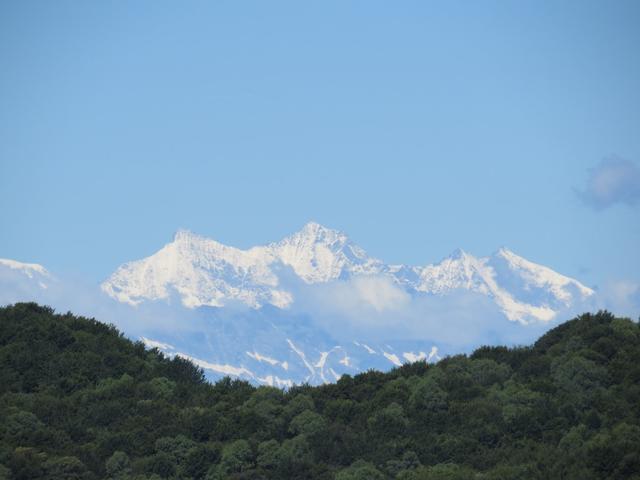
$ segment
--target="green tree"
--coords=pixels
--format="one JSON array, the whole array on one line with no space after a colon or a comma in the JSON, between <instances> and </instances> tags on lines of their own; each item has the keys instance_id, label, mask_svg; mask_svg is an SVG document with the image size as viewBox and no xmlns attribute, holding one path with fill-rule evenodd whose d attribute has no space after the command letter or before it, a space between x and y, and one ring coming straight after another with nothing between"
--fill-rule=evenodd
<instances>
[{"instance_id":1,"label":"green tree","mask_svg":"<svg viewBox=\"0 0 640 480\"><path fill-rule=\"evenodd\" d=\"M163 437L158 439L155 444L155 451L164 453L171 457L176 464L180 464L184 463L189 452L197 446L197 443L183 435L179 435L175 437Z\"/></svg>"},{"instance_id":2,"label":"green tree","mask_svg":"<svg viewBox=\"0 0 640 480\"><path fill-rule=\"evenodd\" d=\"M373 435L385 438L396 437L403 434L406 430L409 424L409 422L402 407L398 403L393 403L374 414L368 421L368 425Z\"/></svg>"},{"instance_id":3,"label":"green tree","mask_svg":"<svg viewBox=\"0 0 640 480\"><path fill-rule=\"evenodd\" d=\"M170 455L164 452L159 452L147 458L146 465L146 473L156 474L162 478L171 478L177 473L177 467L176 460Z\"/></svg>"},{"instance_id":4,"label":"green tree","mask_svg":"<svg viewBox=\"0 0 640 480\"><path fill-rule=\"evenodd\" d=\"M295 435L299 434L312 435L322 432L327 429L327 423L323 416L310 410L305 410L293 418L289 426L289 432Z\"/></svg>"},{"instance_id":5,"label":"green tree","mask_svg":"<svg viewBox=\"0 0 640 480\"><path fill-rule=\"evenodd\" d=\"M27 442L31 439L44 428L44 423L39 420L33 413L25 411L18 411L18 412L8 415L5 421L5 431L8 436L13 437L14 441L23 442Z\"/></svg>"},{"instance_id":6,"label":"green tree","mask_svg":"<svg viewBox=\"0 0 640 480\"><path fill-rule=\"evenodd\" d=\"M280 445L277 440L273 439L260 443L258 446L257 465L261 468L267 470L274 470L280 463L279 453Z\"/></svg>"},{"instance_id":7,"label":"green tree","mask_svg":"<svg viewBox=\"0 0 640 480\"><path fill-rule=\"evenodd\" d=\"M105 464L105 469L108 476L115 479L122 478L130 473L130 461L129 456L125 453L121 451L116 451L108 458Z\"/></svg>"},{"instance_id":8,"label":"green tree","mask_svg":"<svg viewBox=\"0 0 640 480\"><path fill-rule=\"evenodd\" d=\"M11 480L11 473L10 469L1 464L0 465L0 480Z\"/></svg>"},{"instance_id":9,"label":"green tree","mask_svg":"<svg viewBox=\"0 0 640 480\"><path fill-rule=\"evenodd\" d=\"M334 480L385 480L386 478L384 474L377 469L373 464L360 460L358 460L349 467L338 472Z\"/></svg>"},{"instance_id":10,"label":"green tree","mask_svg":"<svg viewBox=\"0 0 640 480\"><path fill-rule=\"evenodd\" d=\"M169 400L172 398L176 389L176 382L174 382L165 377L155 377L148 382L148 388L151 396L156 399Z\"/></svg>"},{"instance_id":11,"label":"green tree","mask_svg":"<svg viewBox=\"0 0 640 480\"><path fill-rule=\"evenodd\" d=\"M86 467L77 457L71 456L65 456L63 457L56 457L48 459L43 463L43 468L45 472L44 479L49 480L57 480L61 479L70 480L79 480L92 478Z\"/></svg>"},{"instance_id":12,"label":"green tree","mask_svg":"<svg viewBox=\"0 0 640 480\"><path fill-rule=\"evenodd\" d=\"M221 460L217 470L217 473L222 476L245 471L253 467L253 453L249 444L246 440L237 440L225 446L222 452Z\"/></svg>"},{"instance_id":13,"label":"green tree","mask_svg":"<svg viewBox=\"0 0 640 480\"><path fill-rule=\"evenodd\" d=\"M409 399L409 404L414 411L435 414L443 412L447 410L447 393L438 385L437 381L432 378L426 378L421 380L416 386Z\"/></svg>"}]
</instances>

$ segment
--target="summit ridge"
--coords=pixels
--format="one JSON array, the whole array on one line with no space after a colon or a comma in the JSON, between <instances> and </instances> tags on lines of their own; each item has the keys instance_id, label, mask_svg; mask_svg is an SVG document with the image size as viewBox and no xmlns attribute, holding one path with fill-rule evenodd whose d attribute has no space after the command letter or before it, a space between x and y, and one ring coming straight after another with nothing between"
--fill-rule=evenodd
<instances>
[{"instance_id":1,"label":"summit ridge","mask_svg":"<svg viewBox=\"0 0 640 480\"><path fill-rule=\"evenodd\" d=\"M459 290L470 291L490 297L509 320L522 322L551 321L559 310L585 300L594 295L594 291L576 280L528 260L503 247L489 257L476 257L459 248L438 263L421 266L391 265L372 257L345 234L310 221L300 230L277 242L242 250L184 230L178 230L171 241L151 256L121 265L101 286L104 292L121 302L136 305L146 301L170 300L176 296L184 306L191 308L206 306L220 307L232 302L239 302L256 309L269 305L287 309L295 300L294 294L283 282L281 275L282 269L289 269L295 278L308 285L348 280L360 276L383 276L413 295L446 295Z\"/></svg>"}]
</instances>

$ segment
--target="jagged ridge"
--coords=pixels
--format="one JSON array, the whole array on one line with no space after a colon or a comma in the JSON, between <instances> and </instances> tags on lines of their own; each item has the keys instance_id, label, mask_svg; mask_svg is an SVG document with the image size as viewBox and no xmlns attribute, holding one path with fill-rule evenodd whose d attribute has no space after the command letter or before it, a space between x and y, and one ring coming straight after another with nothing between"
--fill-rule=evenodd
<instances>
[{"instance_id":1,"label":"jagged ridge","mask_svg":"<svg viewBox=\"0 0 640 480\"><path fill-rule=\"evenodd\" d=\"M102 285L103 290L117 300L134 305L149 300L171 300L175 295L186 307L221 306L237 301L257 309L268 304L284 309L296 301L291 291L284 286L281 278L283 269L290 269L300 281L311 284L347 279L356 275L385 275L412 294L445 295L456 290L467 290L491 297L510 321L551 321L559 310L592 296L594 292L576 280L559 274L548 268L529 261L503 247L490 257L475 257L459 249L438 264L422 266L388 265L370 256L341 232L310 222L298 232L276 243L240 250L183 230L178 232L172 241L152 256L122 265Z\"/></svg>"}]
</instances>

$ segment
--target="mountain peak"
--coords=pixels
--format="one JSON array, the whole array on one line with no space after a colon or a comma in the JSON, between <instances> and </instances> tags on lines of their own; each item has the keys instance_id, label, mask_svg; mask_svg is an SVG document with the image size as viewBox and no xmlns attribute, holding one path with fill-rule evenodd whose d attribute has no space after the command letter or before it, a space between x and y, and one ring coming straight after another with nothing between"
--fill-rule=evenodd
<instances>
[{"instance_id":1,"label":"mountain peak","mask_svg":"<svg viewBox=\"0 0 640 480\"><path fill-rule=\"evenodd\" d=\"M317 222L313 221L309 221L303 226L302 230L309 231L310 231L331 230Z\"/></svg>"},{"instance_id":2,"label":"mountain peak","mask_svg":"<svg viewBox=\"0 0 640 480\"><path fill-rule=\"evenodd\" d=\"M493 255L494 257L511 258L522 258L516 254L508 248L504 246L501 246Z\"/></svg>"},{"instance_id":3,"label":"mountain peak","mask_svg":"<svg viewBox=\"0 0 640 480\"><path fill-rule=\"evenodd\" d=\"M269 304L283 308L294 302L293 292L280 275L282 266L290 267L296 277L308 284L323 283L335 280L345 280L357 275L385 275L411 293L442 295L462 289L491 297L510 320L526 321L530 318L546 321L552 318L556 312L592 295L593 291L585 287L577 281L529 261L502 247L489 257L476 257L459 248L438 264L417 267L388 265L370 256L341 232L310 221L298 231L278 242L245 250L225 245L183 229L176 231L173 241L151 256L122 266L102 284L103 290L118 300L133 304L146 300L168 300L174 291L179 294L183 304L189 307L206 306L223 306L230 301L238 301L255 308Z\"/></svg>"},{"instance_id":4,"label":"mountain peak","mask_svg":"<svg viewBox=\"0 0 640 480\"><path fill-rule=\"evenodd\" d=\"M471 255L469 254L461 248L456 248L447 258L447 259L454 260L461 260L470 257Z\"/></svg>"},{"instance_id":5,"label":"mountain peak","mask_svg":"<svg viewBox=\"0 0 640 480\"><path fill-rule=\"evenodd\" d=\"M339 231L322 225L314 221L310 221L304 225L300 231L292 235L292 237L300 236L318 241L334 241L338 239L342 239L346 240L346 235Z\"/></svg>"},{"instance_id":6,"label":"mountain peak","mask_svg":"<svg viewBox=\"0 0 640 480\"><path fill-rule=\"evenodd\" d=\"M328 228L316 222L310 221L299 231L270 246L278 258L286 265L291 266L298 276L308 283L326 282L333 279L342 278L354 273L373 273L379 271L380 262L369 257L364 250L352 243L346 235L340 231Z\"/></svg>"},{"instance_id":7,"label":"mountain peak","mask_svg":"<svg viewBox=\"0 0 640 480\"><path fill-rule=\"evenodd\" d=\"M350 243L348 237L343 233L337 230L326 227L316 222L311 221L306 224L298 231L284 238L280 241L270 245L276 248L282 248L287 246L294 247L298 250L304 250L313 249L320 245L327 247L331 251L335 251L343 249L346 245Z\"/></svg>"},{"instance_id":8,"label":"mountain peak","mask_svg":"<svg viewBox=\"0 0 640 480\"><path fill-rule=\"evenodd\" d=\"M493 268L500 270L503 275L508 271L514 273L524 281L524 288L527 294L531 292L533 287L542 288L551 293L555 300L563 302L568 305L572 302L573 296L586 298L593 295L595 292L578 281L574 279L558 273L546 266L538 264L518 255L505 247L501 247L497 252L493 254L489 261ZM570 290L577 290L573 295Z\"/></svg>"},{"instance_id":9,"label":"mountain peak","mask_svg":"<svg viewBox=\"0 0 640 480\"><path fill-rule=\"evenodd\" d=\"M177 230L174 234L173 239L174 242L178 242L190 240L196 238L201 238L200 236L191 231L187 229L182 229L182 228Z\"/></svg>"}]
</instances>

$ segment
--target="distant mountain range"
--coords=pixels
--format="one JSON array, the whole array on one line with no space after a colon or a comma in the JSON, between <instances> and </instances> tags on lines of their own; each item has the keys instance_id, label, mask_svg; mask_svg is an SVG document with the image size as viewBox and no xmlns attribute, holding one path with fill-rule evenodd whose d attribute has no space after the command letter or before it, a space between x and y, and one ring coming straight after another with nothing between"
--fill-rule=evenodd
<instances>
[{"instance_id":1,"label":"distant mountain range","mask_svg":"<svg viewBox=\"0 0 640 480\"><path fill-rule=\"evenodd\" d=\"M503 247L490 257L477 258L459 249L438 264L422 266L390 265L371 257L343 233L309 222L302 230L276 243L241 250L186 231L179 231L171 242L150 257L124 264L102 284L103 291L119 301L135 305L152 300L167 300L175 291L185 307L223 306L231 301L239 301L253 308L259 308L267 304L286 309L295 301L293 294L282 285L279 272L288 267L301 280L308 284L316 284L366 275L380 275L388 277L411 294L445 295L460 289L476 292L490 297L509 320L523 322L552 320L557 312L593 295L594 291L575 280L527 260Z\"/></svg>"},{"instance_id":2,"label":"distant mountain range","mask_svg":"<svg viewBox=\"0 0 640 480\"><path fill-rule=\"evenodd\" d=\"M367 280L381 282L386 289L369 292L361 300L370 305L374 314L383 309L388 295L398 296L405 302L455 298L462 293L489 303L503 316L505 328L552 322L560 314L587 304L595 297L594 291L575 280L527 260L503 247L489 257L475 257L459 249L437 264L423 266L391 265L370 256L343 233L312 222L296 233L278 242L243 250L185 231L177 232L172 241L150 257L123 264L101 285L101 289L121 311L124 306L132 317L151 306L155 315L181 319L173 328L160 328L147 322L134 333L150 347L158 348L166 354L186 356L205 369L211 379L227 374L258 383L283 386L306 382L314 384L336 380L343 374L375 368L384 370L408 361L437 360L446 348L424 340L427 336L401 335L396 324L378 326L374 337L364 319L359 329L344 330L327 327L316 320L317 312L297 306L301 292L318 290L321 301L329 305L336 300L323 287ZM0 282L20 287L22 301L31 294L38 301L54 277L39 265L0 260Z\"/></svg>"}]
</instances>

